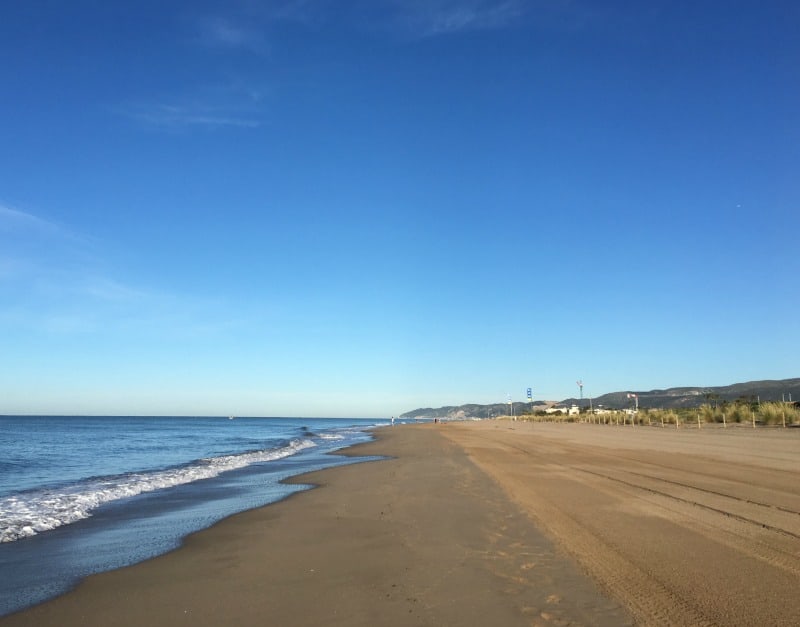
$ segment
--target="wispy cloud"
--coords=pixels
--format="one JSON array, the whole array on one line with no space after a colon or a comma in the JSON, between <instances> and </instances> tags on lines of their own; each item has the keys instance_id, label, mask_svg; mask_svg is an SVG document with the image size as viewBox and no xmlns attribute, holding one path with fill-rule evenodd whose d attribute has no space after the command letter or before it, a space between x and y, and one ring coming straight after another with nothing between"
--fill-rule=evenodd
<instances>
[{"instance_id":1,"label":"wispy cloud","mask_svg":"<svg viewBox=\"0 0 800 627\"><path fill-rule=\"evenodd\" d=\"M501 29L509 26L526 13L569 4L572 0L356 0L344 6L333 0L275 0L263 4L244 2L228 5L226 14L196 19L197 40L208 46L224 49L263 53L268 50L266 33L277 24L289 22L311 26L334 23L360 28L398 31L415 38L431 37L470 31Z\"/></svg>"},{"instance_id":2,"label":"wispy cloud","mask_svg":"<svg viewBox=\"0 0 800 627\"><path fill-rule=\"evenodd\" d=\"M98 241L73 229L28 212L0 205L0 278L8 285L15 284L18 291L24 292L35 298L60 298L70 294L107 300L119 300L122 295L136 293L118 282L103 278L98 268L102 266L95 249Z\"/></svg>"},{"instance_id":3,"label":"wispy cloud","mask_svg":"<svg viewBox=\"0 0 800 627\"><path fill-rule=\"evenodd\" d=\"M131 303L144 300L153 296L142 289L133 287L112 279L104 277L95 277L86 281L82 287L82 291L87 295L91 297L110 302Z\"/></svg>"},{"instance_id":4,"label":"wispy cloud","mask_svg":"<svg viewBox=\"0 0 800 627\"><path fill-rule=\"evenodd\" d=\"M267 42L262 29L247 25L232 17L214 16L198 18L195 23L197 41L203 45L214 48L248 52L256 54L265 54L268 50Z\"/></svg>"},{"instance_id":5,"label":"wispy cloud","mask_svg":"<svg viewBox=\"0 0 800 627\"><path fill-rule=\"evenodd\" d=\"M442 35L466 31L491 30L505 27L511 24L524 13L525 6L520 0L505 0L500 2L489 0L436 0L422 1L396 0L397 9L401 17L406 19L409 26L423 37Z\"/></svg>"},{"instance_id":6,"label":"wispy cloud","mask_svg":"<svg viewBox=\"0 0 800 627\"><path fill-rule=\"evenodd\" d=\"M25 232L71 239L75 239L76 235L57 223L53 222L32 214L0 204L0 232L14 232L18 233Z\"/></svg>"},{"instance_id":7,"label":"wispy cloud","mask_svg":"<svg viewBox=\"0 0 800 627\"><path fill-rule=\"evenodd\" d=\"M283 1L271 3L268 7L266 15L271 21L285 21L305 23L317 23L324 15L326 10L331 3L331 0L283 0Z\"/></svg>"},{"instance_id":8,"label":"wispy cloud","mask_svg":"<svg viewBox=\"0 0 800 627\"><path fill-rule=\"evenodd\" d=\"M240 73L233 71L215 79L196 85L176 86L173 92L138 101L130 101L116 107L115 112L137 122L146 128L164 131L187 131L199 129L211 130L224 129L253 129L262 126L264 117L265 95L271 90L260 80L250 80Z\"/></svg>"},{"instance_id":9,"label":"wispy cloud","mask_svg":"<svg viewBox=\"0 0 800 627\"><path fill-rule=\"evenodd\" d=\"M413 38L428 38L472 31L494 30L510 26L527 11L528 3L524 0L379 0L378 2L364 3L366 13L370 16L366 22L374 27L387 28Z\"/></svg>"},{"instance_id":10,"label":"wispy cloud","mask_svg":"<svg viewBox=\"0 0 800 627\"><path fill-rule=\"evenodd\" d=\"M241 327L254 324L239 306L235 311L225 302L212 298L167 290L147 278L133 278L127 269L115 267L104 252L111 244L27 212L0 205L0 336L23 333L47 336L93 336L97 338L138 339L144 342L193 341L234 333Z\"/></svg>"},{"instance_id":11,"label":"wispy cloud","mask_svg":"<svg viewBox=\"0 0 800 627\"><path fill-rule=\"evenodd\" d=\"M63 270L66 265L65 259L77 259L86 257L85 250L92 240L61 224L21 210L0 203L0 280L5 283L28 280L41 275L48 256L60 256L62 260L57 263L50 264L54 269Z\"/></svg>"},{"instance_id":12,"label":"wispy cloud","mask_svg":"<svg viewBox=\"0 0 800 627\"><path fill-rule=\"evenodd\" d=\"M511 27L528 14L537 14L568 5L572 0L355 0L345 6L332 0L275 0L265 3L235 0L211 13L189 15L185 22L190 32L187 41L195 53L198 46L219 52L221 66L234 61L223 56L232 52L243 52L264 57L248 61L247 67L269 64L269 33L289 22L310 32L323 27L371 30L410 40L447 36L465 32L495 30ZM206 76L207 85L190 85L152 98L129 102L117 107L117 111L149 129L170 132L186 132L194 130L254 129L264 125L264 110L260 90L247 86L247 72L237 60L236 65L227 67L224 76ZM209 87L216 81L217 87Z\"/></svg>"},{"instance_id":13,"label":"wispy cloud","mask_svg":"<svg viewBox=\"0 0 800 627\"><path fill-rule=\"evenodd\" d=\"M222 128L256 128L261 126L261 122L254 114L248 113L232 108L228 108L199 103L181 104L166 102L153 102L143 104L129 105L120 109L123 113L133 119L149 127L164 130L175 130L197 128L217 129Z\"/></svg>"}]
</instances>

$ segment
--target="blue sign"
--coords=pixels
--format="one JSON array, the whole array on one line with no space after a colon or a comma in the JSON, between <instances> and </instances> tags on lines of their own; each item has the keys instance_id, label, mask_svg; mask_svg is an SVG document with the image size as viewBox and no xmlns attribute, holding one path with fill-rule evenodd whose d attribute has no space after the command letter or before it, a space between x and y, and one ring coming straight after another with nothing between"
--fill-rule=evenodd
<instances>
[{"instance_id":1,"label":"blue sign","mask_svg":"<svg viewBox=\"0 0 800 627\"><path fill-rule=\"evenodd\" d=\"M527 398L530 400L532 397L532 390L529 386L529 388L527 388Z\"/></svg>"}]
</instances>

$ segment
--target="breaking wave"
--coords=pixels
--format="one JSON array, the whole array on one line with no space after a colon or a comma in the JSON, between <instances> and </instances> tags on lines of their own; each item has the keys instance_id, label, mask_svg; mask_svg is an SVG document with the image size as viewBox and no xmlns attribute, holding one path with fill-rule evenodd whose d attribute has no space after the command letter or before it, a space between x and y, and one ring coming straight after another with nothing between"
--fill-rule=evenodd
<instances>
[{"instance_id":1,"label":"breaking wave","mask_svg":"<svg viewBox=\"0 0 800 627\"><path fill-rule=\"evenodd\" d=\"M65 486L23 492L0 498L0 543L14 541L90 517L92 511L104 504L145 493L216 477L222 473L259 463L277 460L291 456L304 449L316 446L310 439L296 439L283 446L238 454L200 459L186 465L165 469L94 478Z\"/></svg>"}]
</instances>

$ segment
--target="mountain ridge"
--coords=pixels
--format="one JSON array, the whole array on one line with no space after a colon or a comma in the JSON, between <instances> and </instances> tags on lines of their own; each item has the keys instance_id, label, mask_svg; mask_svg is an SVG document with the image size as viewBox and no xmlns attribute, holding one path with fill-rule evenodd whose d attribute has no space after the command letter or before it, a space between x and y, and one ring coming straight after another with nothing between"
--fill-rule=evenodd
<instances>
[{"instance_id":1,"label":"mountain ridge","mask_svg":"<svg viewBox=\"0 0 800 627\"><path fill-rule=\"evenodd\" d=\"M800 401L800 378L777 380L758 380L722 386L700 387L685 386L645 391L629 390L607 393L591 399L587 398L581 399L572 397L557 401L513 402L513 409L515 414L529 413L553 405L573 405L603 407L610 409L622 409L632 406L633 400L628 394L637 394L639 408L650 408L673 409L697 407L707 403L718 403L740 401L757 402L789 400ZM446 406L436 408L420 408L401 414L401 418L486 418L510 414L508 403L481 404L470 403L462 405Z\"/></svg>"}]
</instances>

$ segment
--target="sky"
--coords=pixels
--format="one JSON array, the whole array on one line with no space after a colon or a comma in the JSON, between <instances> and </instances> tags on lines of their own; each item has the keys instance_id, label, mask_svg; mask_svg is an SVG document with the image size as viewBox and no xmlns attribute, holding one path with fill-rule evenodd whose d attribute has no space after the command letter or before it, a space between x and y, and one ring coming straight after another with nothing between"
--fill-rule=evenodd
<instances>
[{"instance_id":1,"label":"sky","mask_svg":"<svg viewBox=\"0 0 800 627\"><path fill-rule=\"evenodd\" d=\"M263 0L123 2L28 0L0 6L0 414L132 414L385 417L420 407L524 400L529 386L536 401L577 397L579 379L586 395L796 377L800 270L800 5L791 1L389 0Z\"/></svg>"}]
</instances>

